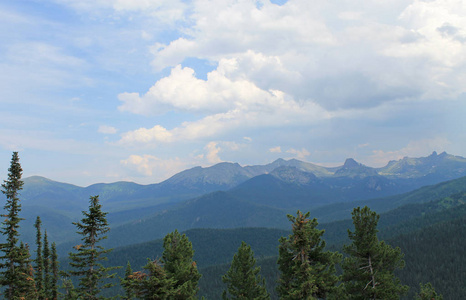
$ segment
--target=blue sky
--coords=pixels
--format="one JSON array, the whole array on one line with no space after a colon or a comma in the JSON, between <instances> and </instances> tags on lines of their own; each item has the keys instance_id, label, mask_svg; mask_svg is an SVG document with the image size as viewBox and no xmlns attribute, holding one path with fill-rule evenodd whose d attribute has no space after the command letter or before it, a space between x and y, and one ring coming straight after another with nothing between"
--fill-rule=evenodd
<instances>
[{"instance_id":1,"label":"blue sky","mask_svg":"<svg viewBox=\"0 0 466 300\"><path fill-rule=\"evenodd\" d=\"M237 162L244 165L268 163L278 158L294 158L329 166L340 165L349 156L369 166L382 166L392 159L425 156L435 150L466 156L465 116L466 112L466 5L464 1L442 0L419 1L395 0L362 1L266 0L198 0L192 1L170 0L20 0L0 2L0 174L5 177L12 151L19 151L25 176L38 175L83 186L94 183L127 180L145 184L159 182L180 171L195 166L209 166L222 161Z\"/></svg>"}]
</instances>

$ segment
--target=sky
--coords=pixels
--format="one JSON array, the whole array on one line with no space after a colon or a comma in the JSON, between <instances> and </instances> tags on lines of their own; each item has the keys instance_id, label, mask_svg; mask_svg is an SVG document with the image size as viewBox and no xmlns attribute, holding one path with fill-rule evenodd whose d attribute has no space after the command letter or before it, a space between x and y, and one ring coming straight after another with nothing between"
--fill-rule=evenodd
<instances>
[{"instance_id":1,"label":"sky","mask_svg":"<svg viewBox=\"0 0 466 300\"><path fill-rule=\"evenodd\" d=\"M221 162L236 162L243 166L269 163L279 158L293 158L326 166L342 165L349 156L368 166L379 167L400 158L426 156L434 151L466 156L466 2L461 0L192 0L16 0L0 2L0 175L5 178L13 151L18 151L25 177L35 175L82 186L103 182L130 181L145 184L160 182L181 171L196 166L209 166Z\"/></svg>"}]
</instances>

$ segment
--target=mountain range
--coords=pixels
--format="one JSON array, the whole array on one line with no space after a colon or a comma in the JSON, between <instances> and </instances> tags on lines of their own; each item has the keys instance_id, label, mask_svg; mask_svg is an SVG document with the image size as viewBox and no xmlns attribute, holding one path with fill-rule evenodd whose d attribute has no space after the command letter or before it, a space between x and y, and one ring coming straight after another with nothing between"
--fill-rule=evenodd
<instances>
[{"instance_id":1,"label":"mountain range","mask_svg":"<svg viewBox=\"0 0 466 300\"><path fill-rule=\"evenodd\" d=\"M207 168L197 167L183 171L160 183L145 185L128 182L102 183L84 187L54 181L38 176L24 178L25 185L21 193L22 217L25 218L23 232L24 239L32 241L34 236L33 225L36 216L40 215L51 238L61 243L73 239L74 226L70 223L80 220L82 211L87 209L89 197L98 194L105 211L109 212L108 219L114 231L127 232L129 228L155 220L164 229L155 235L144 239L157 238L174 228L170 226L179 226L185 229L198 227L215 226L219 228L229 228L237 226L253 226L280 227L286 220L285 214L300 209L317 209L336 203L346 203L390 196L410 191L425 185L434 184L447 180L466 176L466 158L444 153L438 154L434 151L430 156L418 158L406 158L396 161L390 161L385 167L379 168L368 167L350 158L341 166L329 168L293 159L289 160L279 159L266 165L242 166L236 163L220 163ZM243 216L251 215L249 222L244 218L236 221L235 216L243 211ZM188 215L191 217L182 219L176 216ZM217 217L210 212L217 208ZM214 223L216 218L224 224ZM259 212L265 216L261 219ZM134 242L141 242L135 238Z\"/></svg>"}]
</instances>

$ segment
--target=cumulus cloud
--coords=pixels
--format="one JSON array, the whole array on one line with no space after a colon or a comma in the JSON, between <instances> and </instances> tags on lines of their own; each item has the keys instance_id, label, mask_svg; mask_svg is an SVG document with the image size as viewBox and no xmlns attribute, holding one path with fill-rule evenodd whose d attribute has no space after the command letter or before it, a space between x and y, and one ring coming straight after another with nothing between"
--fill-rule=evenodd
<instances>
[{"instance_id":1,"label":"cumulus cloud","mask_svg":"<svg viewBox=\"0 0 466 300\"><path fill-rule=\"evenodd\" d=\"M270 147L269 152L274 153L281 153L282 151L280 146L275 147L271 148Z\"/></svg>"},{"instance_id":2,"label":"cumulus cloud","mask_svg":"<svg viewBox=\"0 0 466 300\"><path fill-rule=\"evenodd\" d=\"M118 109L138 114L151 115L162 114L170 110L190 112L216 113L229 111L233 109L248 110L264 110L275 109L281 106L298 106L295 102L287 100L283 92L276 90L263 90L250 81L237 76L230 76L237 68L237 61L233 59L222 59L217 69L209 73L206 80L196 78L194 70L187 67L183 68L179 65L173 68L170 75L156 82L147 93L141 96L136 93L121 93L118 99L124 103Z\"/></svg>"},{"instance_id":3,"label":"cumulus cloud","mask_svg":"<svg viewBox=\"0 0 466 300\"><path fill-rule=\"evenodd\" d=\"M205 148L204 148L207 152L206 156L205 156L207 160L210 164L214 164L218 163L222 161L218 155L221 150L221 149L216 142L211 142L207 144Z\"/></svg>"},{"instance_id":4,"label":"cumulus cloud","mask_svg":"<svg viewBox=\"0 0 466 300\"><path fill-rule=\"evenodd\" d=\"M300 150L292 148L286 151L286 152L294 155L297 159L302 160L306 159L306 157L310 155L310 152L304 148L303 148Z\"/></svg>"},{"instance_id":5,"label":"cumulus cloud","mask_svg":"<svg viewBox=\"0 0 466 300\"><path fill-rule=\"evenodd\" d=\"M171 133L165 128L159 125L157 125L149 129L142 128L129 132L123 134L120 143L141 143L162 142L166 142L170 141L172 137L172 133Z\"/></svg>"},{"instance_id":6,"label":"cumulus cloud","mask_svg":"<svg viewBox=\"0 0 466 300\"><path fill-rule=\"evenodd\" d=\"M145 176L152 176L156 175L157 178L166 178L179 172L183 170L186 166L186 164L180 160L176 158L172 159L164 160L158 157L151 155L146 154L142 155L131 155L126 159L120 161L121 165L122 165L141 174Z\"/></svg>"},{"instance_id":7,"label":"cumulus cloud","mask_svg":"<svg viewBox=\"0 0 466 300\"><path fill-rule=\"evenodd\" d=\"M153 47L153 65L159 70L179 64L187 57L196 57L216 62L229 59L236 63L236 70L225 75L229 78L243 78L266 90L275 89L283 91L296 99L313 101L330 110L374 107L387 102L403 99L440 97L445 94L454 96L464 91L463 75L459 79L455 78L459 71L463 74L466 51L464 25L465 6L459 1L403 1L368 3L364 1L330 3L304 0L289 1L280 7L265 0L260 7L253 1L241 1L225 0L206 3L200 0L193 2L193 13L190 17L195 26L187 29L185 35L165 45L159 43Z\"/></svg>"}]
</instances>

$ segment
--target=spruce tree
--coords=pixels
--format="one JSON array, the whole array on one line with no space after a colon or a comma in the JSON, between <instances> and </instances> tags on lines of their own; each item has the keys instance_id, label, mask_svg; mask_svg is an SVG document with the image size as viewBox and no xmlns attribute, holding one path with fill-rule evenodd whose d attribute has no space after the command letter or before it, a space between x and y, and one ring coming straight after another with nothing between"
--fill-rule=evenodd
<instances>
[{"instance_id":1,"label":"spruce tree","mask_svg":"<svg viewBox=\"0 0 466 300\"><path fill-rule=\"evenodd\" d=\"M227 290L224 290L222 298L224 299L253 300L263 300L270 299L270 295L265 288L265 280L259 274L261 268L255 266L256 262L253 251L252 251L250 246L243 241L237 252L234 256L229 271L222 277L222 281L227 284Z\"/></svg>"},{"instance_id":2,"label":"spruce tree","mask_svg":"<svg viewBox=\"0 0 466 300\"><path fill-rule=\"evenodd\" d=\"M20 251L21 262L16 269L16 272L18 276L18 284L13 294L13 299L38 299L38 294L36 288L34 277L34 273L28 245L20 242L19 252Z\"/></svg>"},{"instance_id":3,"label":"spruce tree","mask_svg":"<svg viewBox=\"0 0 466 300\"><path fill-rule=\"evenodd\" d=\"M40 300L45 299L45 295L44 293L45 291L43 282L44 274L43 275L44 270L43 268L44 266L42 254L42 248L41 225L41 220L39 216L37 216L35 224L36 232L36 244L37 246L35 264L35 278L36 286L38 294L38 299Z\"/></svg>"},{"instance_id":4,"label":"spruce tree","mask_svg":"<svg viewBox=\"0 0 466 300\"><path fill-rule=\"evenodd\" d=\"M437 293L430 282L424 285L422 284L420 284L420 292L417 296L416 294L415 300L443 300L443 295L439 294L441 295L437 294Z\"/></svg>"},{"instance_id":5,"label":"spruce tree","mask_svg":"<svg viewBox=\"0 0 466 300\"><path fill-rule=\"evenodd\" d=\"M98 242L108 237L104 234L110 230L106 218L107 213L103 212L98 196L90 197L89 212L82 211L84 216L81 222L72 223L78 227L78 232L82 237L83 244L78 245L74 247L77 251L76 253L69 253L70 265L73 269L68 274L79 277L79 287L76 289L81 299L97 299L101 290L113 286L111 283L102 284L107 278L113 278L115 274L108 275L110 271L115 269L115 267L104 267L100 262L107 259L106 254L113 249L104 249Z\"/></svg>"},{"instance_id":6,"label":"spruce tree","mask_svg":"<svg viewBox=\"0 0 466 300\"><path fill-rule=\"evenodd\" d=\"M45 299L51 299L51 286L52 278L50 270L51 262L51 256L48 239L47 231L44 232L43 247L43 263L44 285L44 291Z\"/></svg>"},{"instance_id":7,"label":"spruce tree","mask_svg":"<svg viewBox=\"0 0 466 300\"><path fill-rule=\"evenodd\" d=\"M372 212L367 206L361 209L360 207L354 209L352 213L353 224L355 228L353 232L348 230L349 238L353 242L342 249L349 255L345 259L342 266L343 270L342 280L343 282L343 290L349 299L398 299L407 292L408 287L401 284L399 279L394 274L395 270L400 269L404 267L403 255L398 247L394 249L383 241L379 241L377 237L377 227L379 216L376 212Z\"/></svg>"},{"instance_id":8,"label":"spruce tree","mask_svg":"<svg viewBox=\"0 0 466 300\"><path fill-rule=\"evenodd\" d=\"M4 209L6 213L2 215L4 218L0 231L5 237L5 242L0 245L0 251L2 254L0 257L0 284L7 287L4 295L6 299L13 299L19 295L22 291L20 287L21 285L22 275L17 269L24 264L25 255L18 245L19 235L19 223L22 219L18 216L22 206L19 202L19 192L22 188L23 184L22 178L22 169L19 160L18 152L13 152L8 174L8 178L2 185L2 192L6 197L6 202Z\"/></svg>"},{"instance_id":9,"label":"spruce tree","mask_svg":"<svg viewBox=\"0 0 466 300\"><path fill-rule=\"evenodd\" d=\"M58 299L58 281L59 273L58 258L56 246L55 242L53 242L51 248L51 269L52 273L50 286L51 292L51 298L49 299L56 300Z\"/></svg>"},{"instance_id":10,"label":"spruce tree","mask_svg":"<svg viewBox=\"0 0 466 300\"><path fill-rule=\"evenodd\" d=\"M316 219L309 220L310 212L304 214L299 210L296 217L288 214L288 218L292 223L292 234L287 237L280 238L279 253L279 257L278 261L280 273L280 277L278 281L277 291L281 299L308 299L325 298L334 291L338 278L335 273L335 266L341 259L341 255L336 252L324 251L326 242L321 239L324 231L316 228L318 224Z\"/></svg>"},{"instance_id":11,"label":"spruce tree","mask_svg":"<svg viewBox=\"0 0 466 300\"><path fill-rule=\"evenodd\" d=\"M127 265L127 266L125 270L125 276L124 278L120 278L120 282L125 291L125 296L122 298L127 300L134 299L135 295L131 284L131 280L133 273L130 262L128 260Z\"/></svg>"},{"instance_id":12,"label":"spruce tree","mask_svg":"<svg viewBox=\"0 0 466 300\"><path fill-rule=\"evenodd\" d=\"M178 299L182 300L189 299L194 299L198 291L198 282L201 276L197 269L196 263L193 261L194 251L191 243L184 233L182 236L176 229L175 231L165 236L163 245L164 249L161 261L168 278L173 279L175 283L173 288L175 292L175 296L171 299Z\"/></svg>"},{"instance_id":13,"label":"spruce tree","mask_svg":"<svg viewBox=\"0 0 466 300\"><path fill-rule=\"evenodd\" d=\"M153 261L149 259L145 267L143 272L139 271L126 275L123 285L127 293L127 297L131 297L135 296L139 299L161 300L184 299L192 299L190 298L181 298L179 291L174 289L176 283L175 279L169 277L159 261L155 260Z\"/></svg>"}]
</instances>

